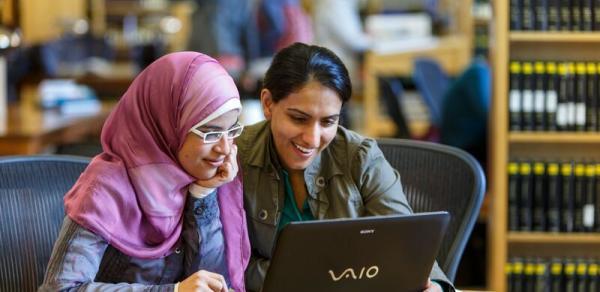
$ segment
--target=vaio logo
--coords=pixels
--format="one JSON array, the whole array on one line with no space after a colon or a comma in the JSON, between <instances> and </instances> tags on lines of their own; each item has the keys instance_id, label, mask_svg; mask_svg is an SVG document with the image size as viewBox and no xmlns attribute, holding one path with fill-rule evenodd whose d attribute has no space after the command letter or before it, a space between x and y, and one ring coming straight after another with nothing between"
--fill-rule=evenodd
<instances>
[{"instance_id":1,"label":"vaio logo","mask_svg":"<svg viewBox=\"0 0 600 292\"><path fill-rule=\"evenodd\" d=\"M358 276L353 268L348 268L343 271L339 276L336 276L334 272L331 270L328 271L333 281L335 282L339 281L343 279L347 279L351 278L355 280L359 280L364 278L365 277L369 279L373 278L373 277L377 276L379 270L378 266L372 266L368 268L366 267L362 267Z\"/></svg>"}]
</instances>

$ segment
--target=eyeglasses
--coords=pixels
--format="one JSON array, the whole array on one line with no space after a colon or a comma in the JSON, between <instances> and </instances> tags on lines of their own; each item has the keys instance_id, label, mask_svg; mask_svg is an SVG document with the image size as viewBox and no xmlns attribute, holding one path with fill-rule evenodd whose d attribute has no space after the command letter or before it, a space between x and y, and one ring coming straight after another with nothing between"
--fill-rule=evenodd
<instances>
[{"instance_id":1,"label":"eyeglasses","mask_svg":"<svg viewBox=\"0 0 600 292\"><path fill-rule=\"evenodd\" d=\"M215 143L222 139L223 135L226 135L227 139L233 139L241 135L243 129L243 125L236 123L233 127L227 130L223 131L219 131L203 132L195 128L194 128L189 131L203 138L204 143Z\"/></svg>"}]
</instances>

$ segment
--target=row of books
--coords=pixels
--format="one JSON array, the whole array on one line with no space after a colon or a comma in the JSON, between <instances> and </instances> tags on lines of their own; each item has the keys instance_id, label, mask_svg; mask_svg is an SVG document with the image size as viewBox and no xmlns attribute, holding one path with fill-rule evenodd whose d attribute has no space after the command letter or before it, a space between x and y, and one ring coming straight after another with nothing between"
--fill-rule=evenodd
<instances>
[{"instance_id":1,"label":"row of books","mask_svg":"<svg viewBox=\"0 0 600 292\"><path fill-rule=\"evenodd\" d=\"M587 62L511 61L509 65L509 126L511 131L600 131L600 62Z\"/></svg>"},{"instance_id":2,"label":"row of books","mask_svg":"<svg viewBox=\"0 0 600 292\"><path fill-rule=\"evenodd\" d=\"M600 232L600 170L600 164L593 163L571 162L513 161L508 163L509 186L508 201L508 220L509 230L514 231L569 232Z\"/></svg>"},{"instance_id":3,"label":"row of books","mask_svg":"<svg viewBox=\"0 0 600 292\"><path fill-rule=\"evenodd\" d=\"M600 30L600 0L510 0L509 14L510 18L510 30L518 30L557 31L596 31Z\"/></svg>"},{"instance_id":4,"label":"row of books","mask_svg":"<svg viewBox=\"0 0 600 292\"><path fill-rule=\"evenodd\" d=\"M586 291L595 292L600 291L600 274L599 269L600 261L594 258L574 259L568 259L554 258L550 259L536 258L528 258L514 257L507 262L505 268L508 283L507 290L512 292L557 291L573 292L577 291L588 292Z\"/></svg>"}]
</instances>

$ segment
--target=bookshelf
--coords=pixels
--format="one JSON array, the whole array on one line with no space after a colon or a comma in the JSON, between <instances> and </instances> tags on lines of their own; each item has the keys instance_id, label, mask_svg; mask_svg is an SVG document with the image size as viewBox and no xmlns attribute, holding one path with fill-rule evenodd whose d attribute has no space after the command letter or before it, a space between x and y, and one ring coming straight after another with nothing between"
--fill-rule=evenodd
<instances>
[{"instance_id":1,"label":"bookshelf","mask_svg":"<svg viewBox=\"0 0 600 292\"><path fill-rule=\"evenodd\" d=\"M511 60L552 61L600 61L598 50L600 46L600 32L555 31L513 31L509 30L510 16L509 1L493 1L494 29L491 36L490 54L493 65L493 96L490 117L489 181L491 202L488 221L488 290L499 291L508 291L505 267L511 257L600 257L600 233L565 233L509 231L508 200L508 163L514 156L544 160L549 158L562 159L600 159L600 132L510 132L509 127L509 64Z\"/></svg>"},{"instance_id":2,"label":"bookshelf","mask_svg":"<svg viewBox=\"0 0 600 292\"><path fill-rule=\"evenodd\" d=\"M600 43L600 33L596 32L511 32L509 35L509 40L514 43L519 42L526 42L547 43L570 43L568 44L577 43Z\"/></svg>"},{"instance_id":3,"label":"bookshelf","mask_svg":"<svg viewBox=\"0 0 600 292\"><path fill-rule=\"evenodd\" d=\"M600 134L596 133L592 134L582 133L570 133L551 132L547 133L509 133L508 138L510 143L542 143L565 144L572 144L585 143L600 144Z\"/></svg>"},{"instance_id":4,"label":"bookshelf","mask_svg":"<svg viewBox=\"0 0 600 292\"><path fill-rule=\"evenodd\" d=\"M164 42L166 52L181 51L186 49L191 27L190 18L194 9L193 1L139 0L92 0L92 30L99 35L107 35L113 42L117 51L117 56L126 59L130 57L132 47L138 44L156 41ZM168 33L163 30L162 24L169 15L179 22L177 31Z\"/></svg>"},{"instance_id":5,"label":"bookshelf","mask_svg":"<svg viewBox=\"0 0 600 292\"><path fill-rule=\"evenodd\" d=\"M508 241L512 243L521 243L542 244L546 243L569 244L600 244L600 235L595 234L583 233L559 234L561 233L545 233L537 232L539 233L527 232L509 232L507 236Z\"/></svg>"}]
</instances>

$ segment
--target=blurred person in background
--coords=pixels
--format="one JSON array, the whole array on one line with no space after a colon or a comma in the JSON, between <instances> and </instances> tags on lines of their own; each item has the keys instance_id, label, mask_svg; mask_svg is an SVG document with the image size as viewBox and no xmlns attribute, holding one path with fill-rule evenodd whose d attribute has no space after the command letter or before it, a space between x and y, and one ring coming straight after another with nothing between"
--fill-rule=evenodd
<instances>
[{"instance_id":1,"label":"blurred person in background","mask_svg":"<svg viewBox=\"0 0 600 292\"><path fill-rule=\"evenodd\" d=\"M359 13L362 0L321 0L314 1L312 11L315 36L315 44L328 48L336 54L346 66L353 84L354 92L361 92L362 85L361 62L362 58L361 54L371 46L371 41L368 35L364 32ZM342 109L340 124L348 128L352 128L350 113L347 106Z\"/></svg>"},{"instance_id":2,"label":"blurred person in background","mask_svg":"<svg viewBox=\"0 0 600 292\"><path fill-rule=\"evenodd\" d=\"M355 89L360 87L361 83L360 68L361 67L359 55L371 46L371 40L364 30L360 17L360 6L363 0L320 0L313 2L313 17L315 36L315 44L326 47L335 53L347 67Z\"/></svg>"},{"instance_id":3,"label":"blurred person in background","mask_svg":"<svg viewBox=\"0 0 600 292\"><path fill-rule=\"evenodd\" d=\"M256 25L255 10L256 1L244 0L195 0L196 7L191 18L191 34L187 49L204 53L215 58L237 82L246 68L248 62L258 57L260 47Z\"/></svg>"},{"instance_id":4,"label":"blurred person in background","mask_svg":"<svg viewBox=\"0 0 600 292\"><path fill-rule=\"evenodd\" d=\"M271 57L280 50L296 42L308 43L312 43L313 39L313 28L310 18L301 5L299 0L260 0L258 15L258 26L260 37L261 56Z\"/></svg>"}]
</instances>

